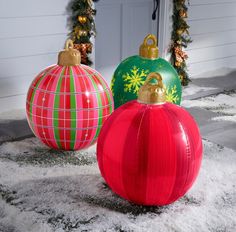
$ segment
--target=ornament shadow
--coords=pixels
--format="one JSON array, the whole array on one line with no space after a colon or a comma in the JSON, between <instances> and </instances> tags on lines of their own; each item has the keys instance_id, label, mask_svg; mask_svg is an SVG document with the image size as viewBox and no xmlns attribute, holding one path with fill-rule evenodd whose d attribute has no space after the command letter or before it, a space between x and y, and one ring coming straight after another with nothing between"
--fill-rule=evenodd
<instances>
[{"instance_id":1,"label":"ornament shadow","mask_svg":"<svg viewBox=\"0 0 236 232\"><path fill-rule=\"evenodd\" d=\"M148 213L153 213L157 215L159 215L165 211L168 207L169 206L164 206L160 207L156 206L144 206L135 204L127 201L120 197L116 194L112 192L112 191L106 183L102 180L98 187L102 190L104 194L102 195L97 195L94 191L94 194L83 196L82 200L92 205L100 207L110 209L108 210L114 211L125 214L130 214L134 216L136 216ZM106 195L106 199L105 197L105 193Z\"/></svg>"},{"instance_id":2,"label":"ornament shadow","mask_svg":"<svg viewBox=\"0 0 236 232\"><path fill-rule=\"evenodd\" d=\"M11 189L5 187L6 191L5 198L8 202L23 211L34 211L40 214L46 215L50 215L50 217L58 217L58 212L63 211L64 217L72 212L79 215L85 211L90 215L101 215L105 208L110 211L118 212L124 214L128 214L131 216L136 216L148 213L152 213L156 215L160 215L167 210L169 206L161 207L155 207L139 206L131 203L121 198L112 192L107 186L99 174L91 174L85 175L80 175L55 177L36 180L31 180L25 181L13 186Z\"/></svg>"},{"instance_id":3,"label":"ornament shadow","mask_svg":"<svg viewBox=\"0 0 236 232\"><path fill-rule=\"evenodd\" d=\"M15 152L11 152L11 149L7 148L12 146L9 144L4 144L5 148L2 152L0 148L0 158L4 158L4 159L16 162L21 166L24 165L29 165L47 167L52 167L56 165L62 166L65 165L78 165L76 166L90 165L96 162L96 156L95 152L87 150L73 151L54 150L48 147L34 137L32 137L25 140L17 142L12 143L14 148L18 150ZM1 128L0 131L1 133Z\"/></svg>"}]
</instances>

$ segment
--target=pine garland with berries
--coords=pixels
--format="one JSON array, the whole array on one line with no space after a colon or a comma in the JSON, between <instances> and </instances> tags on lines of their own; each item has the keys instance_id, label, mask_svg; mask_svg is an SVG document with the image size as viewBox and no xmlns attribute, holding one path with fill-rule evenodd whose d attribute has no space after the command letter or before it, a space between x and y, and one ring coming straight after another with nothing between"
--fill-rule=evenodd
<instances>
[{"instance_id":1,"label":"pine garland with berries","mask_svg":"<svg viewBox=\"0 0 236 232\"><path fill-rule=\"evenodd\" d=\"M74 43L74 48L80 51L81 53L81 62L82 64L91 65L92 63L91 58L90 60L89 54L92 53L92 48L93 46L91 41L91 37L96 35L96 31L94 17L96 15L96 11L93 6L93 2L97 2L99 0L71 0L67 8L67 10L69 14L68 24L71 32L69 34L70 39L72 39Z\"/></svg>"},{"instance_id":2,"label":"pine garland with berries","mask_svg":"<svg viewBox=\"0 0 236 232\"><path fill-rule=\"evenodd\" d=\"M186 21L188 14L187 15L188 9L189 1L183 0L173 0L173 17L172 15L173 23L173 27L171 39L172 41L170 48L171 58L171 62L172 64L175 68L179 75L179 77L183 86L189 85L188 84L190 80L189 75L187 71L186 59L188 59L188 55L187 54L183 49L183 48L187 48L188 44L192 42L191 38L189 34L189 26Z\"/></svg>"}]
</instances>

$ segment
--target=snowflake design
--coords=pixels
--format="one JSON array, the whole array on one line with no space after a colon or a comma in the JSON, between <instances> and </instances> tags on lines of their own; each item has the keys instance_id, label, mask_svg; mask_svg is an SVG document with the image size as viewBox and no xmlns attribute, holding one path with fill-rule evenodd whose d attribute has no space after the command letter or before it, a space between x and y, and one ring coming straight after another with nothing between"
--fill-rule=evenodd
<instances>
[{"instance_id":1,"label":"snowflake design","mask_svg":"<svg viewBox=\"0 0 236 232\"><path fill-rule=\"evenodd\" d=\"M172 88L166 88L166 100L167 102L178 103L176 102L180 99L179 98L177 94L177 88L175 84Z\"/></svg>"},{"instance_id":2,"label":"snowflake design","mask_svg":"<svg viewBox=\"0 0 236 232\"><path fill-rule=\"evenodd\" d=\"M149 72L148 70L141 70L135 66L133 66L130 73L127 73L123 75L123 79L125 83L124 86L124 91L127 92L131 92L135 94L137 94L140 87L144 84L145 80L146 77Z\"/></svg>"},{"instance_id":3,"label":"snowflake design","mask_svg":"<svg viewBox=\"0 0 236 232\"><path fill-rule=\"evenodd\" d=\"M113 97L114 97L114 89L115 77L113 75L111 83L111 89Z\"/></svg>"}]
</instances>

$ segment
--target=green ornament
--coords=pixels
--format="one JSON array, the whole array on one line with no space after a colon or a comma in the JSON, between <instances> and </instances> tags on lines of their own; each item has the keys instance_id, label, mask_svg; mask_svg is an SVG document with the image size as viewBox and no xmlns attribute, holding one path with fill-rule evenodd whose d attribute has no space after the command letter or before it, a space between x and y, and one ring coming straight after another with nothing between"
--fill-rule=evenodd
<instances>
[{"instance_id":1,"label":"green ornament","mask_svg":"<svg viewBox=\"0 0 236 232\"><path fill-rule=\"evenodd\" d=\"M138 95L139 88L143 85L149 73L153 72L157 72L161 75L163 79L163 83L166 89L166 101L174 103L179 105L181 101L182 89L180 80L178 75L176 71L172 65L164 59L158 57L157 39L154 34L146 36L142 45L140 46L139 55L132 56L128 58L121 62L115 71L112 80L111 87L114 99L115 109L127 102L132 100L137 99ZM152 40L152 44L148 44L148 40Z\"/></svg>"}]
</instances>

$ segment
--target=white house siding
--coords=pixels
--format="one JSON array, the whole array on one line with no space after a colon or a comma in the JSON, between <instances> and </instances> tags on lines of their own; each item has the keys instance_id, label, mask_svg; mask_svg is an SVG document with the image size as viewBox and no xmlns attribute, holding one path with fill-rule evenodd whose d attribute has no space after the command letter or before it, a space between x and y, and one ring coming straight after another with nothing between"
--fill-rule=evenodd
<instances>
[{"instance_id":1,"label":"white house siding","mask_svg":"<svg viewBox=\"0 0 236 232\"><path fill-rule=\"evenodd\" d=\"M68 32L66 28L67 21L66 12L66 7L68 3L68 0L11 0L0 0L0 112L6 111L18 108L25 108L25 99L28 88L31 82L37 73L47 66L57 62L57 53L63 46Z\"/></svg>"},{"instance_id":2,"label":"white house siding","mask_svg":"<svg viewBox=\"0 0 236 232\"><path fill-rule=\"evenodd\" d=\"M236 0L190 0L189 15L188 22L190 26L190 32L193 42L187 49L187 52L189 56L188 63L191 76L195 76L204 72L210 71L222 68L236 68Z\"/></svg>"},{"instance_id":3,"label":"white house siding","mask_svg":"<svg viewBox=\"0 0 236 232\"><path fill-rule=\"evenodd\" d=\"M192 79L200 74L224 68L236 68L236 0L190 0L190 2L187 21L190 27L190 34L193 40L186 50L189 56L187 62L190 75ZM161 10L165 12L165 16L162 16L161 20L163 21L165 30L161 28L159 38L161 51L161 55L169 60L169 56L168 52L171 40L172 24L173 0L160 0L161 4Z\"/></svg>"},{"instance_id":4,"label":"white house siding","mask_svg":"<svg viewBox=\"0 0 236 232\"><path fill-rule=\"evenodd\" d=\"M18 108L24 108L26 94L28 87L36 74L45 67L56 62L57 58L57 52L62 48L68 32L66 26L67 22L66 9L69 0L0 0L0 112ZM236 68L236 0L190 0L189 17L190 32L194 42L189 46L187 50L189 57L188 61L190 73L193 76L208 71L225 67ZM159 35L160 49L164 57L166 53L170 42L172 6L172 0L161 0L160 25L165 25L160 30L161 34L164 30L164 35ZM163 14L165 8L167 12Z\"/></svg>"}]
</instances>

